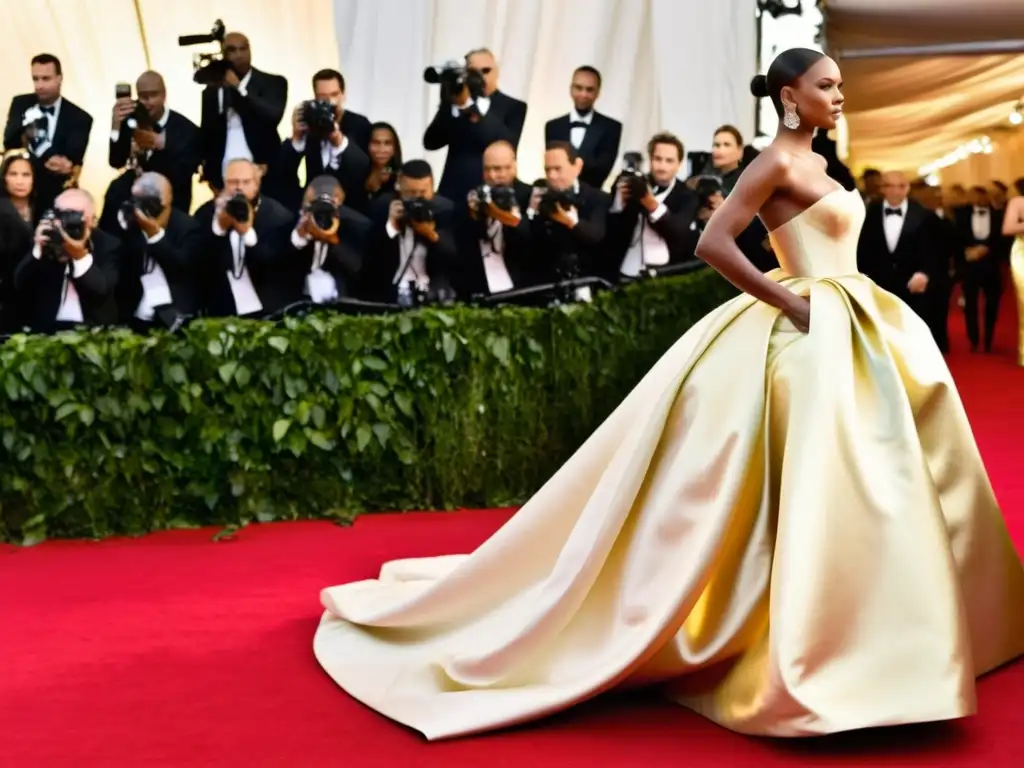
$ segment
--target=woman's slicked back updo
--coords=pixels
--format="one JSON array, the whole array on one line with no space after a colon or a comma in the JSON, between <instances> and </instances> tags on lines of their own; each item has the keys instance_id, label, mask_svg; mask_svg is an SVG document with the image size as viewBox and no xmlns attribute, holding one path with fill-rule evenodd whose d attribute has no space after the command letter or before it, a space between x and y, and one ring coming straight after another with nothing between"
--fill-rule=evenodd
<instances>
[{"instance_id":1,"label":"woman's slicked back updo","mask_svg":"<svg viewBox=\"0 0 1024 768\"><path fill-rule=\"evenodd\" d=\"M751 82L751 93L758 98L770 98L778 115L782 116L784 110L781 100L781 91L784 87L792 84L826 55L822 52L804 48L793 48L780 53L772 62L766 75L756 75Z\"/></svg>"}]
</instances>

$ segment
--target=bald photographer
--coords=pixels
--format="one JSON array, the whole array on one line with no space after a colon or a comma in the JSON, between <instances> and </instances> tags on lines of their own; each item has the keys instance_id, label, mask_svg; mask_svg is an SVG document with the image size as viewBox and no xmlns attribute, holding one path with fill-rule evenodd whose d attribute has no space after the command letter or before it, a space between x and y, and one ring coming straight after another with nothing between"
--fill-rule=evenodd
<instances>
[{"instance_id":1,"label":"bald photographer","mask_svg":"<svg viewBox=\"0 0 1024 768\"><path fill-rule=\"evenodd\" d=\"M424 135L423 146L428 151L449 148L438 193L451 200L464 200L469 191L477 186L481 177L483 152L492 143L503 139L517 149L527 114L527 104L498 91L499 68L495 57L489 50L481 49L468 53L464 63L449 63L442 66L429 68L424 75L426 82L440 85L440 106Z\"/></svg>"},{"instance_id":2,"label":"bald photographer","mask_svg":"<svg viewBox=\"0 0 1024 768\"><path fill-rule=\"evenodd\" d=\"M115 291L119 276L120 245L117 239L95 228L95 203L86 190L70 189L58 195L53 209L44 214L35 232L32 251L23 258L16 269L14 278L19 324L39 333L49 333L81 326L113 325L118 321Z\"/></svg>"}]
</instances>

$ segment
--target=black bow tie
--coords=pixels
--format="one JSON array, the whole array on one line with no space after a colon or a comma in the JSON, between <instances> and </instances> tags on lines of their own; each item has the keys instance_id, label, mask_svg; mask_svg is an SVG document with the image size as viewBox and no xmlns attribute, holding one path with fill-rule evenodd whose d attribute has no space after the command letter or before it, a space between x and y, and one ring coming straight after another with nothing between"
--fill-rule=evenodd
<instances>
[{"instance_id":1,"label":"black bow tie","mask_svg":"<svg viewBox=\"0 0 1024 768\"><path fill-rule=\"evenodd\" d=\"M55 114L55 106L51 105L49 106L41 106L41 110L44 114L51 115Z\"/></svg>"},{"instance_id":2,"label":"black bow tie","mask_svg":"<svg viewBox=\"0 0 1024 768\"><path fill-rule=\"evenodd\" d=\"M885 216L895 215L894 216L902 217L903 214L901 209L897 208L890 208L886 207L884 211Z\"/></svg>"},{"instance_id":3,"label":"black bow tie","mask_svg":"<svg viewBox=\"0 0 1024 768\"><path fill-rule=\"evenodd\" d=\"M989 215L989 210L986 208L974 208L974 215L985 216Z\"/></svg>"},{"instance_id":4,"label":"black bow tie","mask_svg":"<svg viewBox=\"0 0 1024 768\"><path fill-rule=\"evenodd\" d=\"M590 127L589 123L581 121L571 121L570 124L570 128L581 128L586 129Z\"/></svg>"},{"instance_id":5,"label":"black bow tie","mask_svg":"<svg viewBox=\"0 0 1024 768\"><path fill-rule=\"evenodd\" d=\"M668 186L653 185L653 194L656 195L662 194L668 190Z\"/></svg>"}]
</instances>

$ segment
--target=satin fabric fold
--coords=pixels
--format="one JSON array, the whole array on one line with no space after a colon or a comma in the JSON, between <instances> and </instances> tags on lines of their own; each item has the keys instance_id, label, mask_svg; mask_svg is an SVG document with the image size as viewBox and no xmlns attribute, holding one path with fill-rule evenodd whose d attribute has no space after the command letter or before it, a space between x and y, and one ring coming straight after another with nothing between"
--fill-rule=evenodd
<instances>
[{"instance_id":1,"label":"satin fabric fold","mask_svg":"<svg viewBox=\"0 0 1024 768\"><path fill-rule=\"evenodd\" d=\"M1011 250L1010 259L1010 270L1015 291L1018 329L1017 344L1017 357L1018 365L1024 366L1024 236L1017 236L1014 240Z\"/></svg>"},{"instance_id":2,"label":"satin fabric fold","mask_svg":"<svg viewBox=\"0 0 1024 768\"><path fill-rule=\"evenodd\" d=\"M432 739L469 734L538 718L618 686L661 684L669 697L734 730L762 735L795 736L963 716L974 712L974 677L1024 652L1024 571L1011 545L955 387L925 324L904 304L855 272L855 249L864 209L858 196L835 192L771 235L784 268L769 276L811 299L811 332L802 335L775 309L742 295L705 317L673 346L589 440L507 524L471 555L397 561L384 565L380 578L326 589L313 651L324 669L352 696Z\"/></svg>"}]
</instances>

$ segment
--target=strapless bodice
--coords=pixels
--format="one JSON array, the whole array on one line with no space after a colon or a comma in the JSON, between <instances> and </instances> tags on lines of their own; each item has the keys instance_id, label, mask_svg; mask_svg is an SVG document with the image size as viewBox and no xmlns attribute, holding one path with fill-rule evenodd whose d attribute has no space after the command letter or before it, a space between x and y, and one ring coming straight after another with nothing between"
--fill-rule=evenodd
<instances>
[{"instance_id":1,"label":"strapless bodice","mask_svg":"<svg viewBox=\"0 0 1024 768\"><path fill-rule=\"evenodd\" d=\"M839 189L827 194L802 212L770 233L769 237L782 270L789 275L796 277L823 278L858 274L857 245L865 215L865 206L857 190Z\"/></svg>"}]
</instances>

